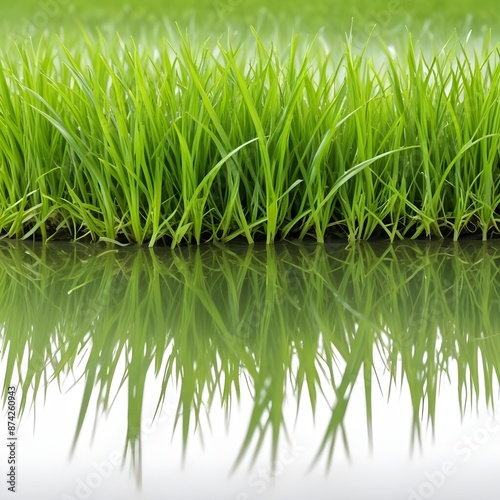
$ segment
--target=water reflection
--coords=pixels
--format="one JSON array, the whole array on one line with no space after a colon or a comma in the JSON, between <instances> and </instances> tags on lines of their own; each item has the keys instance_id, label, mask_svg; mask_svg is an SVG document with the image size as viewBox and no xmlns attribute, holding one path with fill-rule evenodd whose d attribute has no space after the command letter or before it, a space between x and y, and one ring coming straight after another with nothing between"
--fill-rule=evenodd
<instances>
[{"instance_id":1,"label":"water reflection","mask_svg":"<svg viewBox=\"0 0 500 500\"><path fill-rule=\"evenodd\" d=\"M222 404L229 420L233 406L247 386L252 395L251 417L235 453L235 468L248 455L254 460L262 453L271 453L271 464L277 463L279 448L291 423L285 420L284 401L292 399L298 410L307 405L314 416L320 402L326 401L331 409L317 456L329 464L338 443L349 451L345 417L353 391L364 391L368 440L372 434L372 399L384 372L390 383L383 391L408 390L411 396L413 423L412 445L419 444L427 422L434 426L441 380L456 372L456 393L462 413L480 401L492 406L496 396L500 371L499 246L473 242L459 245L447 243L361 244L354 247L286 244L269 247L162 249L106 249L81 245L52 245L48 247L15 243L0 244L0 335L5 372L3 397L12 380L19 380L21 412L29 409L39 393L73 375L86 381L73 446L77 443L84 422L110 411L116 395L125 391L128 398L126 447L140 482L141 460L141 427L146 377L152 374L161 381L156 407L159 414L174 385L179 396L175 406L176 425L185 453L194 430L203 426L203 413L209 415L213 403Z\"/></svg>"}]
</instances>

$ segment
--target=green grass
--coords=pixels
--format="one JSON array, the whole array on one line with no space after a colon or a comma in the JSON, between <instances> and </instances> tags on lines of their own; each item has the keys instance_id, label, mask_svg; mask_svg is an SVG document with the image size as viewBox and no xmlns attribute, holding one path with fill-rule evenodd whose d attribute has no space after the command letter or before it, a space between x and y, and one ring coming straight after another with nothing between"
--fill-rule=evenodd
<instances>
[{"instance_id":1,"label":"green grass","mask_svg":"<svg viewBox=\"0 0 500 500\"><path fill-rule=\"evenodd\" d=\"M331 411L326 427L317 429L322 441L317 456L330 459L341 442L349 449L344 420L356 386L365 395L367 439L371 437L373 392L397 398L400 391L408 391L412 398L407 412L413 431L410 442L416 446L439 416L439 395L442 382L454 388L463 414L483 405L495 406L500 375L500 279L500 253L498 246L472 242L466 244L447 242L339 246L286 244L211 248L99 250L95 245L28 245L17 243L0 245L0 344L4 368L3 399L12 380L19 379L19 408L22 415L37 400L36 395L67 379L85 380L75 443L83 427L93 425L92 418L113 410L112 403L120 390L128 393L126 444L137 468L140 464L141 421L144 412L143 401L147 374L155 375L159 409L173 391L179 397L174 417L186 451L196 429L209 430L204 416L214 404L226 410L229 421L243 394L251 395L252 404L239 451L235 450L235 464L270 450L272 459L294 423L286 418L285 400L313 414ZM270 449L262 444L272 437Z\"/></svg>"},{"instance_id":2,"label":"green grass","mask_svg":"<svg viewBox=\"0 0 500 500\"><path fill-rule=\"evenodd\" d=\"M230 36L201 44L171 29L167 40L103 38L85 32L78 37L65 36L64 43L47 34L37 42L4 43L0 49L0 234L10 238L77 238L155 245L230 241L239 237L250 243L296 237L324 242L327 237L345 237L351 242L380 236L391 240L422 237L453 238L473 232L485 239L500 232L500 47L486 36L469 41L455 36L443 47L421 50L410 35L395 49L371 41L372 47L359 50L347 40L343 45L329 44L320 36L310 43L299 36L273 42L254 36L234 45Z\"/></svg>"}]
</instances>

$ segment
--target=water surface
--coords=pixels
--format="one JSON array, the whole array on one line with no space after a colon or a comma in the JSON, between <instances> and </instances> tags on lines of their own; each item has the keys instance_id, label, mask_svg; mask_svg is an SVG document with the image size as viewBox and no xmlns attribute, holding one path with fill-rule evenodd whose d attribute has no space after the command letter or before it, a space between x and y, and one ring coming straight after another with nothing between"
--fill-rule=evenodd
<instances>
[{"instance_id":1,"label":"water surface","mask_svg":"<svg viewBox=\"0 0 500 500\"><path fill-rule=\"evenodd\" d=\"M76 244L28 245L20 243L0 244L0 288L1 362L4 402L8 386L16 384L20 418L18 499L124 498L237 499L350 499L497 498L500 418L495 412L500 364L500 245L472 241L460 244L439 242L343 245L278 244L272 247L207 247L174 250L133 248L121 249Z\"/></svg>"}]
</instances>

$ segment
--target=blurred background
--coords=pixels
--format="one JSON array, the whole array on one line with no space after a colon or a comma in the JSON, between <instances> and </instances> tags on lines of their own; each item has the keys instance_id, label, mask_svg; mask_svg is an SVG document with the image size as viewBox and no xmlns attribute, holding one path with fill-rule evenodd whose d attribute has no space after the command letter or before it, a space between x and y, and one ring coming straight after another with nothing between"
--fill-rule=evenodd
<instances>
[{"instance_id":1,"label":"blurred background","mask_svg":"<svg viewBox=\"0 0 500 500\"><path fill-rule=\"evenodd\" d=\"M81 24L98 28L105 33L119 31L124 34L165 35L167 26L178 24L180 28L188 29L191 35L204 36L218 36L229 30L246 33L249 26L255 27L260 33L272 31L272 35L281 34L289 38L291 31L311 34L320 33L327 37L345 36L345 32L351 32L360 41L369 37L375 25L375 36L395 37L409 30L416 35L440 41L452 36L455 30L464 37L471 29L477 35L487 29L497 30L500 25L500 11L495 0L444 0L437 2L429 0L356 0L348 2L336 0L251 0L135 0L124 2L117 0L24 0L16 2L2 2L0 9L3 32L14 38L36 36L46 30L59 32L75 29Z\"/></svg>"}]
</instances>

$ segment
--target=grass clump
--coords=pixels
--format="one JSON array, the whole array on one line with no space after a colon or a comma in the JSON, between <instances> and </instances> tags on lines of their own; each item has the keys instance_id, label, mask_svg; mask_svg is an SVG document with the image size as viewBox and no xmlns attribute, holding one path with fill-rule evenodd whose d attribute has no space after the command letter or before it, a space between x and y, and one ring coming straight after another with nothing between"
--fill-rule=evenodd
<instances>
[{"instance_id":1,"label":"grass clump","mask_svg":"<svg viewBox=\"0 0 500 500\"><path fill-rule=\"evenodd\" d=\"M194 46L188 37L178 36L177 42L145 43L90 36L63 42L46 36L35 46L29 42L0 48L0 232L10 238L86 238L145 244L215 241L226 242L240 237L249 242L311 236L321 243L330 235L346 237L351 241L381 236L392 240L410 237L459 237L466 233L480 234L483 239L499 231L500 209L500 47L485 39L481 49L453 38L444 48L429 53L418 49L409 35L405 50L396 55L387 47L380 57L354 52L348 40L342 49L321 43L321 38L306 46L295 36L283 51L278 44L263 43L255 32L253 42L233 47L230 40Z\"/></svg>"}]
</instances>

